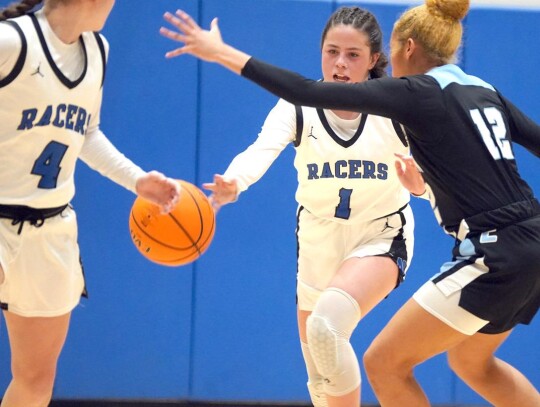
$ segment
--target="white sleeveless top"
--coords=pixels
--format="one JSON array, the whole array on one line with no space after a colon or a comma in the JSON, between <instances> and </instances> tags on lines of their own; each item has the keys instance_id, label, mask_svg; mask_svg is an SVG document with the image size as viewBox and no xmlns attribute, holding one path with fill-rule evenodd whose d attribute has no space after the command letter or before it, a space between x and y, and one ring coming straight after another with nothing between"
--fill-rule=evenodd
<instances>
[{"instance_id":1,"label":"white sleeveless top","mask_svg":"<svg viewBox=\"0 0 540 407\"><path fill-rule=\"evenodd\" d=\"M280 99L268 115L256 141L233 159L224 174L225 178L237 180L239 192L243 192L260 179L283 150L292 142L296 149L295 164L298 180L296 198L297 202L316 216L342 223L354 223L367 222L397 211L409 202L410 194L401 184L396 173L394 163L396 159L393 153L409 154L404 132L399 125L386 118L362 114L357 120L343 120L330 111L304 107L300 108Z\"/></svg>"},{"instance_id":2,"label":"white sleeveless top","mask_svg":"<svg viewBox=\"0 0 540 407\"><path fill-rule=\"evenodd\" d=\"M88 129L98 125L106 57L106 51L100 34L84 33L78 41L83 55L82 73L72 80L66 77L54 61L42 30L51 30L46 23L42 29L35 15L31 14L14 19L2 24L10 24L20 33L22 46L14 67L8 75L0 78L0 162L0 205L27 205L35 208L56 207L68 203L74 195L74 172L77 159L81 151Z\"/></svg>"},{"instance_id":3,"label":"white sleeveless top","mask_svg":"<svg viewBox=\"0 0 540 407\"><path fill-rule=\"evenodd\" d=\"M297 136L294 142L296 149L295 165L298 175L297 201L315 216L343 223L357 223L379 218L397 211L409 202L410 194L401 184L397 176L394 163L396 159L394 153L408 154L409 150L402 130L398 124L386 118L363 114L354 122L340 119L330 111L306 107L297 108ZM343 134L348 122L354 123L353 131L345 138ZM344 123L337 134L335 128L340 122Z\"/></svg>"}]
</instances>

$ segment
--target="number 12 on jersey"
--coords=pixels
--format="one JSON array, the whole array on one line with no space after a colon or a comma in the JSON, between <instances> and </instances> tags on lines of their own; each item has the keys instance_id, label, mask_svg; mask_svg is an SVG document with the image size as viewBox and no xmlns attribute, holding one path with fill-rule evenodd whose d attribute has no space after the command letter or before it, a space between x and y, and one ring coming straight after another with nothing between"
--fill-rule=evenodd
<instances>
[{"instance_id":1,"label":"number 12 on jersey","mask_svg":"<svg viewBox=\"0 0 540 407\"><path fill-rule=\"evenodd\" d=\"M510 160L514 159L514 157L510 141L506 138L507 130L501 113L494 107L484 108L482 112L476 108L470 111L471 116L479 131L484 143L495 160L505 159Z\"/></svg>"}]
</instances>

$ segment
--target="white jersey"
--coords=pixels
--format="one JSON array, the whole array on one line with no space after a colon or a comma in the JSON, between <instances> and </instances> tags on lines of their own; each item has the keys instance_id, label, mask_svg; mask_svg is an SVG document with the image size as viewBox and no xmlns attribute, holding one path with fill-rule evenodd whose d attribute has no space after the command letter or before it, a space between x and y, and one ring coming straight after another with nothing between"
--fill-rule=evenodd
<instances>
[{"instance_id":1,"label":"white jersey","mask_svg":"<svg viewBox=\"0 0 540 407\"><path fill-rule=\"evenodd\" d=\"M398 133L403 131L389 119L378 116L362 114L354 122L353 133L346 139L336 131L338 125L343 121L330 111L319 109L302 107L297 109L298 124L297 129L295 166L298 173L298 186L296 197L299 204L318 217L344 223L357 223L372 219L376 219L397 211L409 202L410 194L404 189L397 176L394 163L396 159L394 153L409 154L405 138L398 137Z\"/></svg>"},{"instance_id":2,"label":"white jersey","mask_svg":"<svg viewBox=\"0 0 540 407\"><path fill-rule=\"evenodd\" d=\"M295 165L298 175L298 185L296 196L297 203L317 217L348 224L364 222L380 218L397 211L409 202L410 194L401 184L395 170L395 153L409 154L407 143L399 125L386 118L362 114L355 120L342 120L331 111L302 107L296 107L281 99L268 116L256 142L233 160L225 173L225 177L237 179L240 191L245 190L262 176L282 150L290 143L294 143L296 150Z\"/></svg>"},{"instance_id":3,"label":"white jersey","mask_svg":"<svg viewBox=\"0 0 540 407\"><path fill-rule=\"evenodd\" d=\"M127 188L134 190L136 179L145 173L116 150L99 130L99 117L108 46L101 35L96 33L83 33L76 44L64 44L54 35L42 11L13 19L1 24L3 32L7 31L6 26L10 26L10 40L1 45L11 51L10 56L0 59L0 104L0 183L0 205L24 205L36 208L56 207L67 204L75 194L74 173L77 159L80 155L89 165Z\"/></svg>"}]
</instances>

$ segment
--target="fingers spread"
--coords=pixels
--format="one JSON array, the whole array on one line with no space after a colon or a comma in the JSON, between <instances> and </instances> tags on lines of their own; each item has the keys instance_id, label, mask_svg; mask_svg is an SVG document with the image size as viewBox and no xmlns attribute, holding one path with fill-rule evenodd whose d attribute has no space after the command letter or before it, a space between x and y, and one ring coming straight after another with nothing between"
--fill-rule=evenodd
<instances>
[{"instance_id":1,"label":"fingers spread","mask_svg":"<svg viewBox=\"0 0 540 407\"><path fill-rule=\"evenodd\" d=\"M171 30L165 27L161 27L159 31L161 35L174 41L186 43L187 38L183 35L174 31Z\"/></svg>"},{"instance_id":2,"label":"fingers spread","mask_svg":"<svg viewBox=\"0 0 540 407\"><path fill-rule=\"evenodd\" d=\"M172 51L167 52L165 55L166 58L172 58L189 52L187 48L185 47L181 47L183 48L179 48Z\"/></svg>"},{"instance_id":3,"label":"fingers spread","mask_svg":"<svg viewBox=\"0 0 540 407\"><path fill-rule=\"evenodd\" d=\"M185 33L189 33L192 30L190 26L186 24L183 20L168 12L166 12L163 17L168 22L179 30Z\"/></svg>"},{"instance_id":4,"label":"fingers spread","mask_svg":"<svg viewBox=\"0 0 540 407\"><path fill-rule=\"evenodd\" d=\"M216 189L216 184L214 183L205 183L202 185L204 189L209 190L214 192Z\"/></svg>"},{"instance_id":5,"label":"fingers spread","mask_svg":"<svg viewBox=\"0 0 540 407\"><path fill-rule=\"evenodd\" d=\"M192 19L190 15L186 13L182 10L178 9L175 14L180 18L185 25L193 29L198 28L199 28L198 24Z\"/></svg>"}]
</instances>

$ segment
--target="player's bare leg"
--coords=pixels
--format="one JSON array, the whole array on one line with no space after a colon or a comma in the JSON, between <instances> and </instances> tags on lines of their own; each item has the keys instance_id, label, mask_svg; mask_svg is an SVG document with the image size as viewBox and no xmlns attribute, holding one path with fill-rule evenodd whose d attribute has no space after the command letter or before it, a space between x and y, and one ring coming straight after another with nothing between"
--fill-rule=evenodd
<instances>
[{"instance_id":1,"label":"player's bare leg","mask_svg":"<svg viewBox=\"0 0 540 407\"><path fill-rule=\"evenodd\" d=\"M540 393L525 376L512 366L494 356L495 352L511 333L511 330L504 333L493 335L478 333L472 336L448 351L448 359L451 369L468 385L490 403L499 407L511 407L515 406L526 407L540 406Z\"/></svg>"},{"instance_id":2,"label":"player's bare leg","mask_svg":"<svg viewBox=\"0 0 540 407\"><path fill-rule=\"evenodd\" d=\"M364 364L369 381L381 405L385 407L426 407L430 404L424 392L415 379L413 372L414 367L428 359L449 349L464 341L468 336L450 327L426 311L411 298L394 316L374 340L364 355Z\"/></svg>"},{"instance_id":3,"label":"player's bare leg","mask_svg":"<svg viewBox=\"0 0 540 407\"><path fill-rule=\"evenodd\" d=\"M11 353L12 379L2 400L1 407L47 407L51 398L56 371L57 361L66 338L70 319L70 313L58 317L36 318L21 317L10 312L4 312L9 337Z\"/></svg>"}]
</instances>

